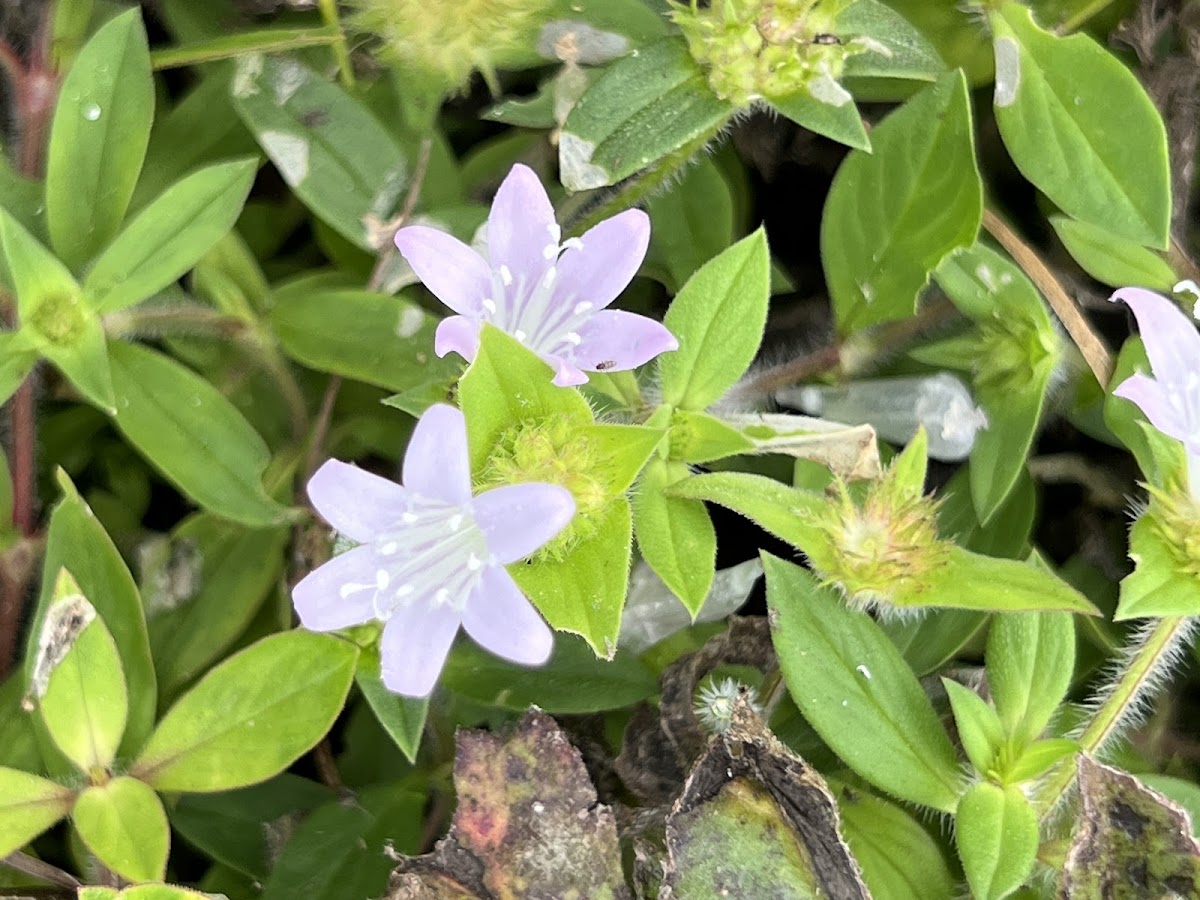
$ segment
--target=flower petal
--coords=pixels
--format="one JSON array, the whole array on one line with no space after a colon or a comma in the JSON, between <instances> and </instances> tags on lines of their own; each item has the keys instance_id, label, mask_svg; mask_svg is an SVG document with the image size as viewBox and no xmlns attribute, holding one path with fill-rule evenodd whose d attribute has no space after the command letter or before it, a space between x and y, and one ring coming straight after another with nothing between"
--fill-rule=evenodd
<instances>
[{"instance_id":1,"label":"flower petal","mask_svg":"<svg viewBox=\"0 0 1200 900\"><path fill-rule=\"evenodd\" d=\"M547 662L553 648L553 633L507 572L501 566L490 566L486 570L469 598L462 620L463 627L473 640L492 653L519 664L535 666Z\"/></svg>"},{"instance_id":2,"label":"flower petal","mask_svg":"<svg viewBox=\"0 0 1200 900\"><path fill-rule=\"evenodd\" d=\"M650 235L650 219L642 210L631 209L603 221L586 232L580 240L582 247L568 247L559 259L556 298L572 306L581 301L589 302L596 311L606 307L624 290L638 270L646 254Z\"/></svg>"},{"instance_id":3,"label":"flower petal","mask_svg":"<svg viewBox=\"0 0 1200 900\"><path fill-rule=\"evenodd\" d=\"M594 315L579 329L580 343L574 350L574 362L579 368L590 371L621 371L636 368L664 352L678 349L678 341L660 322L644 316L620 310L602 310Z\"/></svg>"},{"instance_id":4,"label":"flower petal","mask_svg":"<svg viewBox=\"0 0 1200 900\"><path fill-rule=\"evenodd\" d=\"M555 385L561 387L572 387L588 383L588 376L578 367L562 357L554 355L549 355L543 358L555 368L555 375L551 382Z\"/></svg>"},{"instance_id":5,"label":"flower petal","mask_svg":"<svg viewBox=\"0 0 1200 900\"><path fill-rule=\"evenodd\" d=\"M435 333L435 353L440 358L451 352L456 352L469 362L473 361L478 350L480 329L479 324L463 316L456 315L448 317L439 323Z\"/></svg>"},{"instance_id":6,"label":"flower petal","mask_svg":"<svg viewBox=\"0 0 1200 900\"><path fill-rule=\"evenodd\" d=\"M455 312L467 316L479 315L482 310L482 301L492 293L492 280L490 266L477 252L451 235L427 226L411 226L399 229L395 236L395 245L421 281L440 301Z\"/></svg>"},{"instance_id":7,"label":"flower petal","mask_svg":"<svg viewBox=\"0 0 1200 900\"><path fill-rule=\"evenodd\" d=\"M1137 405L1150 423L1158 430L1170 437L1185 441L1190 437L1187 426L1179 412L1171 403L1163 385L1156 380L1138 372L1126 379L1113 391L1114 395L1130 401Z\"/></svg>"},{"instance_id":8,"label":"flower petal","mask_svg":"<svg viewBox=\"0 0 1200 900\"><path fill-rule=\"evenodd\" d=\"M556 485L531 482L502 486L485 492L476 497L472 504L476 523L485 536L489 552L502 564L512 563L531 554L560 532L575 515L575 500L568 490Z\"/></svg>"},{"instance_id":9,"label":"flower petal","mask_svg":"<svg viewBox=\"0 0 1200 900\"><path fill-rule=\"evenodd\" d=\"M307 494L314 507L328 523L345 536L360 543L366 543L379 533L393 527L401 515L406 504L407 494L403 486L349 464L331 458L321 466L308 482Z\"/></svg>"},{"instance_id":10,"label":"flower petal","mask_svg":"<svg viewBox=\"0 0 1200 900\"><path fill-rule=\"evenodd\" d=\"M405 454L402 472L404 487L420 496L453 504L465 504L471 500L471 483L465 420L461 411L446 404L436 404L428 408L416 424Z\"/></svg>"},{"instance_id":11,"label":"flower petal","mask_svg":"<svg viewBox=\"0 0 1200 900\"><path fill-rule=\"evenodd\" d=\"M382 681L389 690L406 696L425 697L431 692L436 683L460 623L460 613L450 604L436 604L419 599L395 612L384 627L380 645Z\"/></svg>"},{"instance_id":12,"label":"flower petal","mask_svg":"<svg viewBox=\"0 0 1200 900\"><path fill-rule=\"evenodd\" d=\"M488 254L492 267L497 270L504 264L514 276L526 275L528 284L535 283L557 255L546 256L545 250L549 246L558 247L559 233L552 205L537 175L527 166L516 164L496 192L488 218L487 231Z\"/></svg>"},{"instance_id":13,"label":"flower petal","mask_svg":"<svg viewBox=\"0 0 1200 900\"><path fill-rule=\"evenodd\" d=\"M312 631L332 631L368 622L375 618L375 588L378 567L372 547L362 546L337 555L302 579L292 590L293 604L303 626Z\"/></svg>"},{"instance_id":14,"label":"flower petal","mask_svg":"<svg viewBox=\"0 0 1200 900\"><path fill-rule=\"evenodd\" d=\"M1172 302L1156 293L1138 288L1124 288L1115 292L1110 299L1125 301L1135 314L1154 376L1167 392L1182 391L1188 385L1189 375L1194 376L1200 357L1200 335L1193 321Z\"/></svg>"}]
</instances>

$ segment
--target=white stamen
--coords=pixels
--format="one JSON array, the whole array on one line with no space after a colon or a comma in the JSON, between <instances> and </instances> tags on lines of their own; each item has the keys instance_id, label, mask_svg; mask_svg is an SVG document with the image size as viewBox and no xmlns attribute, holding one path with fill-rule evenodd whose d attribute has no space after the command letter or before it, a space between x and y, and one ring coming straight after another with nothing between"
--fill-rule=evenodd
<instances>
[{"instance_id":1,"label":"white stamen","mask_svg":"<svg viewBox=\"0 0 1200 900\"><path fill-rule=\"evenodd\" d=\"M385 569L379 569L376 573L376 589L381 591L387 588L390 581L390 575Z\"/></svg>"},{"instance_id":2,"label":"white stamen","mask_svg":"<svg viewBox=\"0 0 1200 900\"><path fill-rule=\"evenodd\" d=\"M497 311L497 304L490 298L485 298L480 305L490 314L495 315Z\"/></svg>"},{"instance_id":3,"label":"white stamen","mask_svg":"<svg viewBox=\"0 0 1200 900\"><path fill-rule=\"evenodd\" d=\"M577 346L582 343L582 338L577 332L567 332L564 337L567 342L575 346Z\"/></svg>"},{"instance_id":4,"label":"white stamen","mask_svg":"<svg viewBox=\"0 0 1200 900\"><path fill-rule=\"evenodd\" d=\"M461 513L456 513L448 519L447 524L450 531L454 532L458 531L462 524L464 517Z\"/></svg>"},{"instance_id":5,"label":"white stamen","mask_svg":"<svg viewBox=\"0 0 1200 900\"><path fill-rule=\"evenodd\" d=\"M417 522L419 518L417 514L410 512L404 512L401 517L403 522L410 524Z\"/></svg>"},{"instance_id":6,"label":"white stamen","mask_svg":"<svg viewBox=\"0 0 1200 900\"><path fill-rule=\"evenodd\" d=\"M543 278L542 284L544 288L548 288L553 285L557 277L557 270L555 266L548 269Z\"/></svg>"},{"instance_id":7,"label":"white stamen","mask_svg":"<svg viewBox=\"0 0 1200 900\"><path fill-rule=\"evenodd\" d=\"M378 551L381 555L391 555L397 552L398 548L398 543L394 541L390 541L379 546Z\"/></svg>"},{"instance_id":8,"label":"white stamen","mask_svg":"<svg viewBox=\"0 0 1200 900\"><path fill-rule=\"evenodd\" d=\"M475 571L479 569L482 565L482 561L472 552L468 557L467 564L468 570Z\"/></svg>"},{"instance_id":9,"label":"white stamen","mask_svg":"<svg viewBox=\"0 0 1200 900\"><path fill-rule=\"evenodd\" d=\"M569 249L582 250L584 246L582 240L577 237L572 237L561 243L562 249L565 250Z\"/></svg>"},{"instance_id":10,"label":"white stamen","mask_svg":"<svg viewBox=\"0 0 1200 900\"><path fill-rule=\"evenodd\" d=\"M547 225L546 228L553 242L557 245L561 239L561 226L556 222Z\"/></svg>"},{"instance_id":11,"label":"white stamen","mask_svg":"<svg viewBox=\"0 0 1200 900\"><path fill-rule=\"evenodd\" d=\"M513 282L513 276L510 269L505 265L502 264L499 268L499 272L502 283L506 286L510 286Z\"/></svg>"},{"instance_id":12,"label":"white stamen","mask_svg":"<svg viewBox=\"0 0 1200 900\"><path fill-rule=\"evenodd\" d=\"M574 306L573 313L575 315L581 315L593 309L594 304L588 301L581 301Z\"/></svg>"},{"instance_id":13,"label":"white stamen","mask_svg":"<svg viewBox=\"0 0 1200 900\"><path fill-rule=\"evenodd\" d=\"M365 584L349 582L342 585L339 589L339 595L341 599L345 600L354 594L366 590L371 590L375 589L375 585L371 584Z\"/></svg>"},{"instance_id":14,"label":"white stamen","mask_svg":"<svg viewBox=\"0 0 1200 900\"><path fill-rule=\"evenodd\" d=\"M516 329L513 334L514 338L519 342L523 344L527 337L526 332L520 329Z\"/></svg>"},{"instance_id":15,"label":"white stamen","mask_svg":"<svg viewBox=\"0 0 1200 900\"><path fill-rule=\"evenodd\" d=\"M449 600L449 590L445 588L439 588L435 594L433 601L435 605L443 605Z\"/></svg>"},{"instance_id":16,"label":"white stamen","mask_svg":"<svg viewBox=\"0 0 1200 900\"><path fill-rule=\"evenodd\" d=\"M394 593L394 595L397 599L405 597L413 593L414 589L413 585L407 583L398 587Z\"/></svg>"},{"instance_id":17,"label":"white stamen","mask_svg":"<svg viewBox=\"0 0 1200 900\"><path fill-rule=\"evenodd\" d=\"M560 249L559 245L556 242L545 246L542 252L544 259L549 260L554 259L558 256Z\"/></svg>"}]
</instances>

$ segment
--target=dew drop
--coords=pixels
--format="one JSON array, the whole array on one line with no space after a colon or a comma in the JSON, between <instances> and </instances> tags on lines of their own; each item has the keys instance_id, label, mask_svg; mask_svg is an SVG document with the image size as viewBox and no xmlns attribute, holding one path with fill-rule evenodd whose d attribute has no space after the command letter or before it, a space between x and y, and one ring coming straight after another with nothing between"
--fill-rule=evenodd
<instances>
[{"instance_id":1,"label":"dew drop","mask_svg":"<svg viewBox=\"0 0 1200 900\"><path fill-rule=\"evenodd\" d=\"M102 111L100 106L94 103L91 103L84 107L83 112L84 118L90 121L95 121L99 119Z\"/></svg>"},{"instance_id":2,"label":"dew drop","mask_svg":"<svg viewBox=\"0 0 1200 900\"><path fill-rule=\"evenodd\" d=\"M869 680L872 678L872 674L868 667L864 664L860 664L856 666L856 670L864 679Z\"/></svg>"}]
</instances>

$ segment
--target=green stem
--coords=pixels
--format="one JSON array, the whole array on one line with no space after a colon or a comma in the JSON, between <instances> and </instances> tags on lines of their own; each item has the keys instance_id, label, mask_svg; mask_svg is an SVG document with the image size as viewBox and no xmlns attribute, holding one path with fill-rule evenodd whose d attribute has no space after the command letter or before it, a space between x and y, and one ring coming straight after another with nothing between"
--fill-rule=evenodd
<instances>
[{"instance_id":1,"label":"green stem","mask_svg":"<svg viewBox=\"0 0 1200 900\"><path fill-rule=\"evenodd\" d=\"M337 36L333 44L334 56L338 66L340 79L344 87L348 89L354 87L355 81L347 43L339 19L336 0L319 0L319 9L323 22L332 29L336 30Z\"/></svg>"},{"instance_id":2,"label":"green stem","mask_svg":"<svg viewBox=\"0 0 1200 900\"><path fill-rule=\"evenodd\" d=\"M1059 26L1058 32L1063 35L1071 33L1077 30L1093 17L1111 5L1112 0L1093 0L1073 14Z\"/></svg>"},{"instance_id":3,"label":"green stem","mask_svg":"<svg viewBox=\"0 0 1200 900\"><path fill-rule=\"evenodd\" d=\"M726 118L707 130L677 150L663 158L656 167L647 169L625 181L616 191L569 223L569 228L563 229L575 236L579 236L598 223L642 202L658 190L669 178L673 176L724 129L728 122Z\"/></svg>"},{"instance_id":4,"label":"green stem","mask_svg":"<svg viewBox=\"0 0 1200 900\"><path fill-rule=\"evenodd\" d=\"M1110 687L1100 695L1100 702L1077 740L1083 753L1095 756L1161 684L1167 671L1175 661L1179 647L1185 642L1196 620L1186 617L1162 618L1142 635L1138 644L1131 649L1126 663ZM1073 757L1062 762L1039 787L1033 802L1044 821L1050 818L1073 785L1076 777L1076 763Z\"/></svg>"}]
</instances>

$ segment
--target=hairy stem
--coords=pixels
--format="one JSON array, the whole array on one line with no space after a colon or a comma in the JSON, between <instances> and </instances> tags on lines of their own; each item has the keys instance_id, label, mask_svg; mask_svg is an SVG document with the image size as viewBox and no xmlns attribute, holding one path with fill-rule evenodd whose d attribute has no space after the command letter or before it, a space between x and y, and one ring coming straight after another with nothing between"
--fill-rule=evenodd
<instances>
[{"instance_id":1,"label":"hairy stem","mask_svg":"<svg viewBox=\"0 0 1200 900\"><path fill-rule=\"evenodd\" d=\"M1092 756L1099 754L1110 740L1138 716L1140 707L1161 687L1167 672L1177 660L1179 652L1192 631L1195 620L1187 617L1163 618L1146 630L1130 649L1125 663L1111 684L1099 693L1094 711L1077 737L1082 752ZM1072 788L1076 778L1076 760L1072 757L1059 764L1039 787L1034 798L1034 803L1044 821L1054 816L1056 810Z\"/></svg>"},{"instance_id":2,"label":"hairy stem","mask_svg":"<svg viewBox=\"0 0 1200 900\"><path fill-rule=\"evenodd\" d=\"M22 873L66 888L73 889L77 888L80 884L79 880L67 872L41 860L19 851L0 859L1 864Z\"/></svg>"},{"instance_id":3,"label":"hairy stem","mask_svg":"<svg viewBox=\"0 0 1200 900\"><path fill-rule=\"evenodd\" d=\"M1058 33L1064 35L1069 34L1077 30L1093 17L1112 5L1113 0L1093 0L1076 11L1057 28Z\"/></svg>"},{"instance_id":4,"label":"hairy stem","mask_svg":"<svg viewBox=\"0 0 1200 900\"><path fill-rule=\"evenodd\" d=\"M1044 296L1072 339L1101 386L1106 387L1113 371L1113 361L1110 353L1081 311L1037 253L1016 234L999 216L989 209L984 209L983 226L1007 251Z\"/></svg>"}]
</instances>

